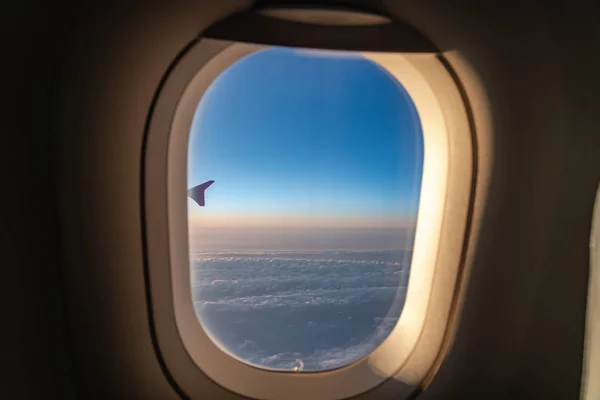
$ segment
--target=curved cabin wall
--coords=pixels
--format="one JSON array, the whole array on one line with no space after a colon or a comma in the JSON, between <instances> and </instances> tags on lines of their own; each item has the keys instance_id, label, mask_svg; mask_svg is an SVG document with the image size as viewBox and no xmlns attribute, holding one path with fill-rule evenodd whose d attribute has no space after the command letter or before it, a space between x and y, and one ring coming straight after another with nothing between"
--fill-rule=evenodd
<instances>
[{"instance_id":1,"label":"curved cabin wall","mask_svg":"<svg viewBox=\"0 0 600 400\"><path fill-rule=\"evenodd\" d=\"M592 207L599 174L597 165L599 116L595 108L600 90L598 48L600 28L595 25L590 10L534 9L502 3L455 7L436 1L385 6L388 13L413 25L446 52L470 101L477 130L478 171L473 220L467 252L459 315L454 319L454 335L447 338L449 352L422 398L577 398L580 382ZM249 7L249 1L222 1L209 4L200 2L118 6L86 10L68 39L69 59L63 70L58 95L60 99L58 165L60 223L69 324L79 376L85 389L93 398L172 399L182 398L155 353L146 298L141 200L141 158L144 130L154 95L172 61L203 29L231 13ZM239 398L206 380L207 398ZM490 103L476 102L488 96Z\"/></svg>"}]
</instances>

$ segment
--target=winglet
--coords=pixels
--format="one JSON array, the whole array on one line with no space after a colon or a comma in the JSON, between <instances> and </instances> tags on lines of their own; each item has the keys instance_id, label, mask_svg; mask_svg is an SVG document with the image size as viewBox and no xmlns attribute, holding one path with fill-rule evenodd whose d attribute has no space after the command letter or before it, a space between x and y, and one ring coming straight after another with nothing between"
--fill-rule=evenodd
<instances>
[{"instance_id":1,"label":"winglet","mask_svg":"<svg viewBox=\"0 0 600 400\"><path fill-rule=\"evenodd\" d=\"M199 206L205 206L205 191L208 187L214 183L214 179L206 182L192 188L188 190L188 196L194 200Z\"/></svg>"}]
</instances>

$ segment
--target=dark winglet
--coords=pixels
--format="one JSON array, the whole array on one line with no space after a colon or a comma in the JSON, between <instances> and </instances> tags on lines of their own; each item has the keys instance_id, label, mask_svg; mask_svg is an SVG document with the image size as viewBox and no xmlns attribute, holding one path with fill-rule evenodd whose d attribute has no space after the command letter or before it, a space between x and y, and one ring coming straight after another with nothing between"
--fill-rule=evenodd
<instances>
[{"instance_id":1,"label":"dark winglet","mask_svg":"<svg viewBox=\"0 0 600 400\"><path fill-rule=\"evenodd\" d=\"M199 206L205 206L205 191L208 187L214 183L214 179L206 182L192 188L188 190L188 196L194 200Z\"/></svg>"}]
</instances>

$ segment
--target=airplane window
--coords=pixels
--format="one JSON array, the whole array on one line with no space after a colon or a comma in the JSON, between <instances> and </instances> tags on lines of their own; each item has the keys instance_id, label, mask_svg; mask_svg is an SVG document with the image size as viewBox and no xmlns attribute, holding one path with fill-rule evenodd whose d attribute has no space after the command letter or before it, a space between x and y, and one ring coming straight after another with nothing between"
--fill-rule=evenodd
<instances>
[{"instance_id":1,"label":"airplane window","mask_svg":"<svg viewBox=\"0 0 600 400\"><path fill-rule=\"evenodd\" d=\"M420 193L423 158L422 128L414 104L403 87L385 69L358 53L274 47L246 56L220 74L205 93L198 106L193 120L188 151L188 216L192 293L196 313L204 329L221 349L245 363L265 369L288 371L320 371L340 368L367 355L385 340L401 314L407 289Z\"/></svg>"}]
</instances>

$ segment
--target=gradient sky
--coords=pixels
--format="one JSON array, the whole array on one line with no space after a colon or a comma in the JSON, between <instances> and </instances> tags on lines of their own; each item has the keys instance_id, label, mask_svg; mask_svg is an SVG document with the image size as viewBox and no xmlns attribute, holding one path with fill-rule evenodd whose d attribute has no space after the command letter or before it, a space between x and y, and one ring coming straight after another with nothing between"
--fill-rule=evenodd
<instances>
[{"instance_id":1,"label":"gradient sky","mask_svg":"<svg viewBox=\"0 0 600 400\"><path fill-rule=\"evenodd\" d=\"M206 193L206 207L200 207L188 200L192 251L206 249L263 249L294 250L321 247L345 249L397 248L396 241L414 227L418 205L423 155L422 133L415 107L403 87L383 68L355 53L322 52L284 48L271 48L243 58L221 74L205 93L195 113L190 140L188 166L188 188L209 180L216 180Z\"/></svg>"}]
</instances>

